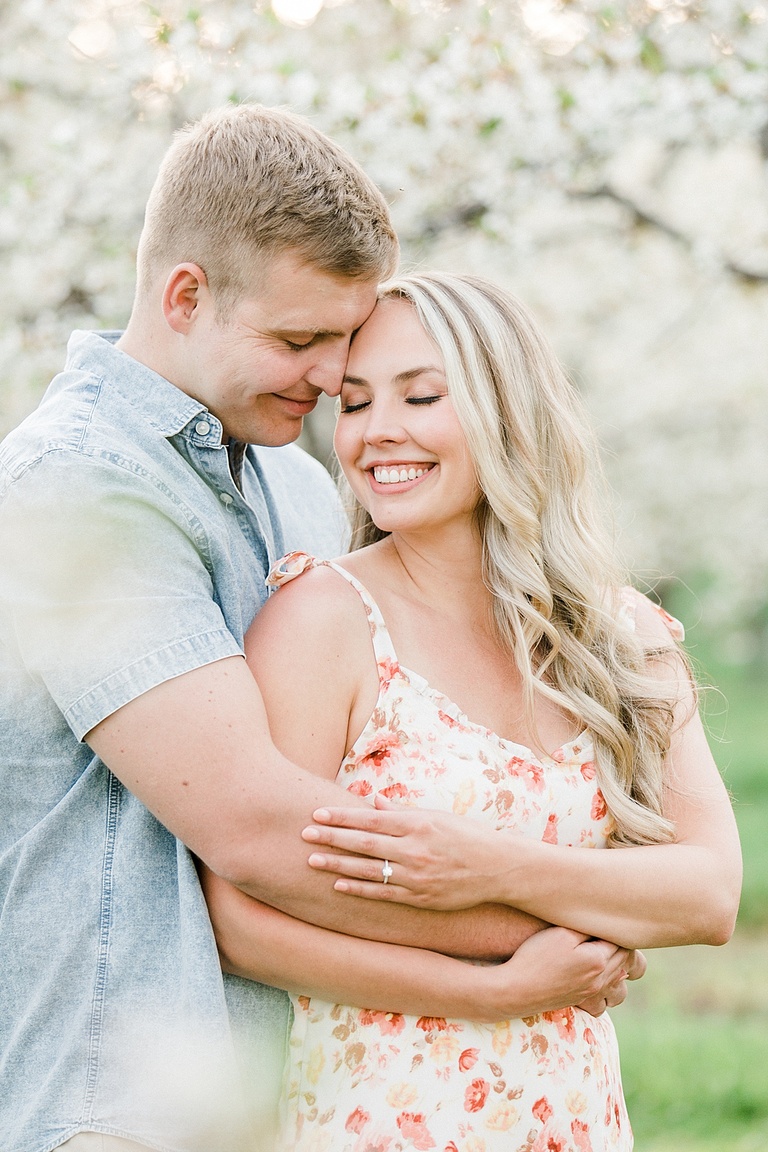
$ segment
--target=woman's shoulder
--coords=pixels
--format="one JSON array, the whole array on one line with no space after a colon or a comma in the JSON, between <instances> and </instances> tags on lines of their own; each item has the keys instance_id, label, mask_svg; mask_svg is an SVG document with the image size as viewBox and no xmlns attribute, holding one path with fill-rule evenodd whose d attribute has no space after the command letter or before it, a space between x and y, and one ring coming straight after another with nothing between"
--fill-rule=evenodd
<instances>
[{"instance_id":1,"label":"woman's shoulder","mask_svg":"<svg viewBox=\"0 0 768 1152\"><path fill-rule=\"evenodd\" d=\"M278 617L283 628L288 620L313 632L334 629L341 623L348 623L350 615L360 603L359 594L339 570L342 562L321 560L302 552L293 552L282 558L272 569L267 579L271 594L266 604L255 621Z\"/></svg>"},{"instance_id":2,"label":"woman's shoulder","mask_svg":"<svg viewBox=\"0 0 768 1152\"><path fill-rule=\"evenodd\" d=\"M331 561L318 559L303 552L291 552L275 565L266 581L273 591L251 628L257 638L274 638L280 634L301 638L300 642L314 651L332 652L354 662L354 666L370 662L372 649L378 651L375 636L385 629L375 592L382 589L383 556L370 554L378 547L374 545Z\"/></svg>"},{"instance_id":3,"label":"woman's shoulder","mask_svg":"<svg viewBox=\"0 0 768 1152\"><path fill-rule=\"evenodd\" d=\"M620 622L634 631L640 640L647 645L672 647L684 640L685 632L683 624L647 595L631 586L625 586L619 591L617 617Z\"/></svg>"}]
</instances>

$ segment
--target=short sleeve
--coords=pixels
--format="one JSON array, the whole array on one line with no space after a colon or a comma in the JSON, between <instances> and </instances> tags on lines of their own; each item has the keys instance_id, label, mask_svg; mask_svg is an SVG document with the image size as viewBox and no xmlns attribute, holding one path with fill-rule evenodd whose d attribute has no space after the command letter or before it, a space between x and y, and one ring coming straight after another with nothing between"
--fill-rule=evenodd
<instances>
[{"instance_id":1,"label":"short sleeve","mask_svg":"<svg viewBox=\"0 0 768 1152\"><path fill-rule=\"evenodd\" d=\"M205 664L241 652L214 599L212 579L204 559L205 539L180 514L180 502L136 470L69 452L51 452L14 482L0 510L0 537L4 542L0 597L5 635L29 674L41 680L78 739L113 711L160 683Z\"/></svg>"}]
</instances>

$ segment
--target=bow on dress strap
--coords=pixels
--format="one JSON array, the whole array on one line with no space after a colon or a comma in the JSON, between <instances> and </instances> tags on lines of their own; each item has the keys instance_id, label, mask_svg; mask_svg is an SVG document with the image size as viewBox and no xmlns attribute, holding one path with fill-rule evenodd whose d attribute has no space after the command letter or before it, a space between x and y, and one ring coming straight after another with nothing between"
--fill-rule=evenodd
<instances>
[{"instance_id":1,"label":"bow on dress strap","mask_svg":"<svg viewBox=\"0 0 768 1152\"><path fill-rule=\"evenodd\" d=\"M272 589L276 589L291 581L316 565L316 559L303 551L292 551L283 556L273 567L266 579L265 584Z\"/></svg>"}]
</instances>

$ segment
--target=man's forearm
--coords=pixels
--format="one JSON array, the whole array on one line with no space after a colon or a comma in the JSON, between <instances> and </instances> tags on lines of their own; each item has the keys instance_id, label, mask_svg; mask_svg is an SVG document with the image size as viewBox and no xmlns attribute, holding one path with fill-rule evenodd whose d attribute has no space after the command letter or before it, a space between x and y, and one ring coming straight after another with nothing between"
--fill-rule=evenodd
<instances>
[{"instance_id":1,"label":"man's forearm","mask_svg":"<svg viewBox=\"0 0 768 1152\"><path fill-rule=\"evenodd\" d=\"M587 942L580 935L558 927L534 935L506 964L472 965L429 951L345 936L294 919L248 897L201 866L201 879L225 972L280 987L295 994L358 1007L394 1012L492 1022L575 1005L599 1016L607 1006L621 1003L626 993L626 978L640 978L645 960L601 941Z\"/></svg>"},{"instance_id":2,"label":"man's forearm","mask_svg":"<svg viewBox=\"0 0 768 1152\"><path fill-rule=\"evenodd\" d=\"M511 969L498 986L499 966L469 965L431 951L345 936L297 920L253 900L201 867L201 878L224 969L236 975L286 989L293 993L357 1006L418 1015L445 1016L494 1021L511 1014L526 1014L547 990L544 979L515 981L520 968Z\"/></svg>"},{"instance_id":3,"label":"man's forearm","mask_svg":"<svg viewBox=\"0 0 768 1152\"><path fill-rule=\"evenodd\" d=\"M509 958L526 939L548 925L543 921L512 908L489 904L454 912L437 912L410 908L392 903L379 905L349 897L333 898L337 895L331 891L325 898L311 900L303 893L283 897L270 893L260 895L260 899L298 919L348 935L431 950L450 956L497 961Z\"/></svg>"},{"instance_id":4,"label":"man's forearm","mask_svg":"<svg viewBox=\"0 0 768 1152\"><path fill-rule=\"evenodd\" d=\"M270 796L267 807L275 806L274 813L262 812L262 831L257 845L244 846L243 865L249 874L228 878L249 895L300 920L350 936L427 949L451 956L496 960L510 957L523 941L548 925L538 918L503 904L485 904L463 910L447 912L419 909L391 902L380 904L335 892L333 876L310 868L305 861L311 850L300 836L318 802L314 797L336 795L335 803L358 806L362 801L330 782L300 773L292 788ZM269 860L279 861L279 867L270 867Z\"/></svg>"},{"instance_id":5,"label":"man's forearm","mask_svg":"<svg viewBox=\"0 0 768 1152\"><path fill-rule=\"evenodd\" d=\"M318 807L358 806L365 802L334 783L299 768L274 749L257 685L241 658L229 658L165 682L131 702L90 732L86 739L118 778L179 838L215 872L259 900L304 921L349 935L426 948L453 956L506 958L540 923L511 909L488 906L456 913L431 912L393 905L382 907L333 891L333 878L309 867L306 860L311 850L300 836ZM187 738L191 730L197 731L194 745Z\"/></svg>"},{"instance_id":6,"label":"man's forearm","mask_svg":"<svg viewBox=\"0 0 768 1152\"><path fill-rule=\"evenodd\" d=\"M547 926L543 920L506 905L488 903L463 910L447 912L413 908L391 902L380 904L337 893L333 886L334 877L311 868L306 862L312 848L301 839L301 832L311 821L313 810L323 805L367 806L364 801L334 783L298 769L287 761L279 774L271 774L262 791L258 838L251 837L239 846L240 872L235 877L207 862L211 868L256 899L305 922L351 936L431 950L450 956L493 960L506 959L534 933Z\"/></svg>"}]
</instances>

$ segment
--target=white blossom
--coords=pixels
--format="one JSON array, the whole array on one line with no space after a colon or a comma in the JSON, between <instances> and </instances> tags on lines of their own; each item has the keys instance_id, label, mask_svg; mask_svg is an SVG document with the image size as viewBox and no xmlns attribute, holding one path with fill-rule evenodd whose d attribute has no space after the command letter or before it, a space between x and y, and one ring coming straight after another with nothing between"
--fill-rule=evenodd
<instances>
[{"instance_id":1,"label":"white blossom","mask_svg":"<svg viewBox=\"0 0 768 1152\"><path fill-rule=\"evenodd\" d=\"M403 240L404 262L490 274L533 306L583 390L605 443L626 550L639 571L677 575L709 590L704 611L735 629L757 619L768 601L768 237L768 4L759 0L546 0L260 0L16 0L3 6L0 60L0 243L8 289L0 301L0 429L8 429L34 405L49 376L59 367L70 327L121 327L131 306L135 248L149 185L172 131L213 105L242 100L291 105L354 153L386 193Z\"/></svg>"}]
</instances>

